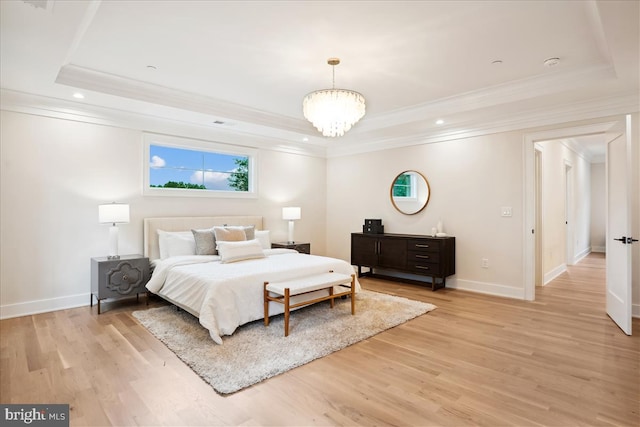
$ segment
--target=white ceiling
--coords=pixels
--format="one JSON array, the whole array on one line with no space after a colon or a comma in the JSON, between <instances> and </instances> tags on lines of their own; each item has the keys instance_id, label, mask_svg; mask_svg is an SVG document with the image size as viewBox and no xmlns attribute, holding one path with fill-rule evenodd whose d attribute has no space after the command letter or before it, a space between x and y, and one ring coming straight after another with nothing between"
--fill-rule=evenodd
<instances>
[{"instance_id":1,"label":"white ceiling","mask_svg":"<svg viewBox=\"0 0 640 427\"><path fill-rule=\"evenodd\" d=\"M40 108L67 110L90 117L108 113L163 118L182 123L301 147L312 146L339 153L413 143L476 132L554 123L638 110L640 86L640 9L638 1L379 1L107 1L1 0L1 80L3 104L39 103ZM361 92L367 100L367 115L342 138L324 138L302 116L301 99L309 92L331 86L331 67L325 63L329 57L341 57L342 63L336 67L336 86ZM551 69L542 63L553 56L561 62ZM73 100L72 93L82 91L85 100Z\"/></svg>"}]
</instances>

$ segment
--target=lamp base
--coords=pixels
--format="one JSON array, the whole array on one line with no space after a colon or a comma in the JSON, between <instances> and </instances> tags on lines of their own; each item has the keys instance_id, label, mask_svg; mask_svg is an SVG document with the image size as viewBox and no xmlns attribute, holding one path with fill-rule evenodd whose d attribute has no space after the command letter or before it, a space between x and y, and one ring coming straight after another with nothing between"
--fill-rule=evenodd
<instances>
[{"instance_id":1,"label":"lamp base","mask_svg":"<svg viewBox=\"0 0 640 427\"><path fill-rule=\"evenodd\" d=\"M118 248L118 228L114 223L109 230L109 246L108 259L119 259Z\"/></svg>"}]
</instances>

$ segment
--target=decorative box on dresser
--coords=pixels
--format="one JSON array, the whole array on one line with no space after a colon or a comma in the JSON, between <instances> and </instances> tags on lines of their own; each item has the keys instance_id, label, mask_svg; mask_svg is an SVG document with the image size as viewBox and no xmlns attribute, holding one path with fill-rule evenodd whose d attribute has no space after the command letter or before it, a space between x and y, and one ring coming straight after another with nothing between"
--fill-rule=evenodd
<instances>
[{"instance_id":1,"label":"decorative box on dresser","mask_svg":"<svg viewBox=\"0 0 640 427\"><path fill-rule=\"evenodd\" d=\"M140 293L146 294L147 290L145 286L150 277L149 259L140 255L124 255L119 258L97 257L91 259L91 301L90 305L93 306L93 298L96 297L98 308L98 314L101 314L101 301L108 298L118 298L131 297L135 295L137 300Z\"/></svg>"},{"instance_id":2,"label":"decorative box on dresser","mask_svg":"<svg viewBox=\"0 0 640 427\"><path fill-rule=\"evenodd\" d=\"M358 267L358 275L385 276L380 274L376 274L374 270L379 269L430 277L432 291L444 287L447 277L455 274L455 237L434 237L423 235L397 234L387 233L383 234L351 233L351 264ZM362 273L362 267L368 267L370 272Z\"/></svg>"},{"instance_id":3,"label":"decorative box on dresser","mask_svg":"<svg viewBox=\"0 0 640 427\"><path fill-rule=\"evenodd\" d=\"M277 242L271 244L271 248L280 248L293 249L301 253L306 254L310 254L310 243L294 242Z\"/></svg>"}]
</instances>

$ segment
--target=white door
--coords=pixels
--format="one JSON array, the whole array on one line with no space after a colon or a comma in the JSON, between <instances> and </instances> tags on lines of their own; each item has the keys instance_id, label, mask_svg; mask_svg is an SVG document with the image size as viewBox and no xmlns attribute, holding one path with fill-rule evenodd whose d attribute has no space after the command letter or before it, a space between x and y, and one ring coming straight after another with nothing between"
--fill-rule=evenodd
<instances>
[{"instance_id":1,"label":"white door","mask_svg":"<svg viewBox=\"0 0 640 427\"><path fill-rule=\"evenodd\" d=\"M625 334L631 335L632 315L631 292L631 260L632 244L626 240L631 238L630 192L631 174L631 135L630 118L628 115L625 122L620 128L621 132L616 132L617 136L607 142L606 161L607 201L606 258L606 312Z\"/></svg>"}]
</instances>

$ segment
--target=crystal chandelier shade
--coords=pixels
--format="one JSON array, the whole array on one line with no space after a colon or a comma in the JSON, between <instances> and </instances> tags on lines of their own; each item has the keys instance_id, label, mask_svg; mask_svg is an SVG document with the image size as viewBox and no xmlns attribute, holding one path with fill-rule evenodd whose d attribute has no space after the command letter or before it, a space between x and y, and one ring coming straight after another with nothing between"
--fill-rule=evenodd
<instances>
[{"instance_id":1,"label":"crystal chandelier shade","mask_svg":"<svg viewBox=\"0 0 640 427\"><path fill-rule=\"evenodd\" d=\"M354 91L343 89L335 89L335 68L333 68L334 86L332 89L326 89L315 91L305 96L303 100L303 111L304 117L312 123L314 127L324 135L322 136L333 137L342 136L357 122L365 115L365 98L359 93ZM327 63L333 67L339 63L339 59L335 58L330 58Z\"/></svg>"}]
</instances>

